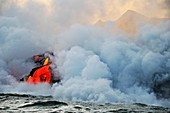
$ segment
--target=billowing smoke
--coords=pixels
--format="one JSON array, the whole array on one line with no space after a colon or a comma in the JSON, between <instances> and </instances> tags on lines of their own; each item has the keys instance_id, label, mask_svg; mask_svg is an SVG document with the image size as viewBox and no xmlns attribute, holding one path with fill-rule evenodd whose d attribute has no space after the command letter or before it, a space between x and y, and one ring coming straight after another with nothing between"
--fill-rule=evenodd
<instances>
[{"instance_id":1,"label":"billowing smoke","mask_svg":"<svg viewBox=\"0 0 170 113\"><path fill-rule=\"evenodd\" d=\"M85 101L104 103L131 103L138 102L150 104L163 105L168 106L170 103L165 99L157 99L151 88L153 83L153 75L156 73L167 73L167 78L169 77L170 69L170 21L163 21L155 25L151 25L146 23L138 27L138 31L135 35L134 40L128 38L129 36L120 32L110 32L105 29L101 29L94 25L89 25L92 21L97 20L93 18L102 19L102 14L106 17L102 10L98 10L98 7L101 6L102 1L96 3L95 9L85 6L91 1L80 3L77 0L72 3L68 1L70 9L62 9L57 5L62 6L66 4L59 0L57 1L52 0L40 2L39 0L22 2L19 0L15 0L9 3L1 1L6 5L0 5L1 16L0 17L0 92L25 93L37 95L52 95L54 98L62 100ZM30 73L29 72L34 65L26 61L33 55L42 53L45 51L53 51L56 57L55 63L57 66L57 70L63 78L61 86L56 84L51 88L46 84L32 85L25 83L19 83L18 80L22 75ZM77 5L79 8L78 13L74 9ZM100 16L96 15L98 11ZM89 13L85 15L85 17L83 13ZM69 14L64 16L65 15L62 13ZM79 15L80 18L76 17Z\"/></svg>"},{"instance_id":2,"label":"billowing smoke","mask_svg":"<svg viewBox=\"0 0 170 113\"><path fill-rule=\"evenodd\" d=\"M170 34L169 29L170 22L166 22L153 27L147 25L143 26L137 36L135 41L129 40L126 36L118 34L114 35L104 32L100 31L98 28L90 26L83 26L79 25L72 27L67 31L60 35L60 38L57 45L63 46L69 50L64 50L58 53L58 67L65 79L63 81L63 85L56 88L54 96L59 99L66 99L78 101L81 100L87 101L104 102L141 102L153 104L156 103L156 104L161 103L156 98L154 94L150 88L153 82L153 75L158 72L165 72L169 73L170 68L169 65L169 60L170 56L169 51L169 45L170 41L169 38Z\"/></svg>"}]
</instances>

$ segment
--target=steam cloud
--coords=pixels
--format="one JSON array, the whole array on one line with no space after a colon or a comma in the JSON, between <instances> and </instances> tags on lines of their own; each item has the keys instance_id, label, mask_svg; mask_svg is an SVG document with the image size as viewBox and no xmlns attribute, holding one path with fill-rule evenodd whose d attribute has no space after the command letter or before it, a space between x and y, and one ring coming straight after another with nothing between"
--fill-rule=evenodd
<instances>
[{"instance_id":1,"label":"steam cloud","mask_svg":"<svg viewBox=\"0 0 170 113\"><path fill-rule=\"evenodd\" d=\"M0 10L1 14L0 19L0 92L11 92L35 94L52 95L57 99L65 100L86 101L104 103L108 102L115 103L127 102L125 103L141 102L151 104L163 105L168 106L170 103L166 100L157 100L150 88L151 87L153 74L157 72L165 72L170 73L170 21L166 21L151 27L151 24L145 24L139 27L139 31L134 40L129 39L125 34L116 33L114 34L101 29L93 25L80 25L83 24L89 24L90 22L95 20L95 14L99 6L97 5L103 2L96 3L94 11L91 7L85 7L90 1L79 3L77 0L69 4L70 8L78 5L83 13L78 12L80 18L77 19L77 13L73 9L73 15L68 8L67 10L59 8L55 13L51 8L57 9L56 6L60 6L66 4L61 1L51 1L50 7L42 7L45 5L36 3L31 0L27 1L23 7L19 5L20 1L18 0L12 2L1 0ZM17 81L23 74L27 74L32 69L33 64L24 61L35 54L41 53L47 50L49 50L54 52L56 56L56 65L58 66L58 70L63 78L63 85L57 86L55 85L51 88L47 85L42 84L35 86L25 83L18 83ZM62 13L71 14L64 16ZM98 17L102 16L102 11L100 13ZM84 12L88 15L83 16ZM83 4L82 6L78 4ZM54 14L59 14L60 16ZM38 90L43 88L43 90Z\"/></svg>"}]
</instances>

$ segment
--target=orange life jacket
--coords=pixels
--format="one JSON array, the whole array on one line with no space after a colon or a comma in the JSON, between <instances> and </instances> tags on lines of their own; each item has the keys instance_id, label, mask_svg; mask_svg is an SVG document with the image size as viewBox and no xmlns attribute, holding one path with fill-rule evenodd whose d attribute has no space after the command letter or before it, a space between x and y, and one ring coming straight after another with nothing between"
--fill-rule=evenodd
<instances>
[{"instance_id":1,"label":"orange life jacket","mask_svg":"<svg viewBox=\"0 0 170 113\"><path fill-rule=\"evenodd\" d=\"M51 81L51 77L52 79L51 75L52 77L50 69L50 65L45 65L37 68L36 68L33 70L32 71L29 76L27 80L27 82L37 84L35 83L47 82L45 83L50 83Z\"/></svg>"}]
</instances>

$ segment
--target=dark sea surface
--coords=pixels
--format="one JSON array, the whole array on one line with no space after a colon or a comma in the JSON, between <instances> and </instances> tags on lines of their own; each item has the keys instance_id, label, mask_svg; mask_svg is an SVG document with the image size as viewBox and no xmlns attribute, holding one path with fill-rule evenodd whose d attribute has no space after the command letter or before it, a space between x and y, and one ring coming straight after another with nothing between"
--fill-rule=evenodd
<instances>
[{"instance_id":1,"label":"dark sea surface","mask_svg":"<svg viewBox=\"0 0 170 113\"><path fill-rule=\"evenodd\" d=\"M36 96L21 94L5 94L1 93L0 96L0 113L11 113L15 112L24 113L66 113L74 113L78 112L85 113L127 113L168 113L170 112L170 108L164 108L166 107L148 105L140 103L128 104L109 104L111 103L105 104L100 104L80 102L63 102L55 100L50 96Z\"/></svg>"}]
</instances>

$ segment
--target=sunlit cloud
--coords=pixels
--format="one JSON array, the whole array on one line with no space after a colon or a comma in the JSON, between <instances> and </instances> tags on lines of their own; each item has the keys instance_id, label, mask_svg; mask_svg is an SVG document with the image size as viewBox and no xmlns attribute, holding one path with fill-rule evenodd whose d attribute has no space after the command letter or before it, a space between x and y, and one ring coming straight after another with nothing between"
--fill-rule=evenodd
<instances>
[{"instance_id":1,"label":"sunlit cloud","mask_svg":"<svg viewBox=\"0 0 170 113\"><path fill-rule=\"evenodd\" d=\"M73 1L65 0L67 1L59 0L10 0L12 1L6 0L5 3L9 2L8 7L10 3L12 7L14 4L18 4L16 5L21 8L25 8L29 7L27 5L31 3L31 5L36 4L37 4L37 8L39 5L41 10L42 8L42 14L46 11L44 15L44 16L55 15L55 20L60 22L63 21L67 20L68 21L64 23L72 24L77 23L86 24L91 23L95 23L99 20L107 21L110 20L115 20L117 19L128 10L133 10L144 15L148 17L165 18L169 18L170 9L168 8L168 4L169 4L168 0L118 0L99 0L95 1L87 0L86 1L82 0L71 0ZM34 12L36 11L33 9L28 9ZM0 6L4 6L5 5L1 4Z\"/></svg>"}]
</instances>

